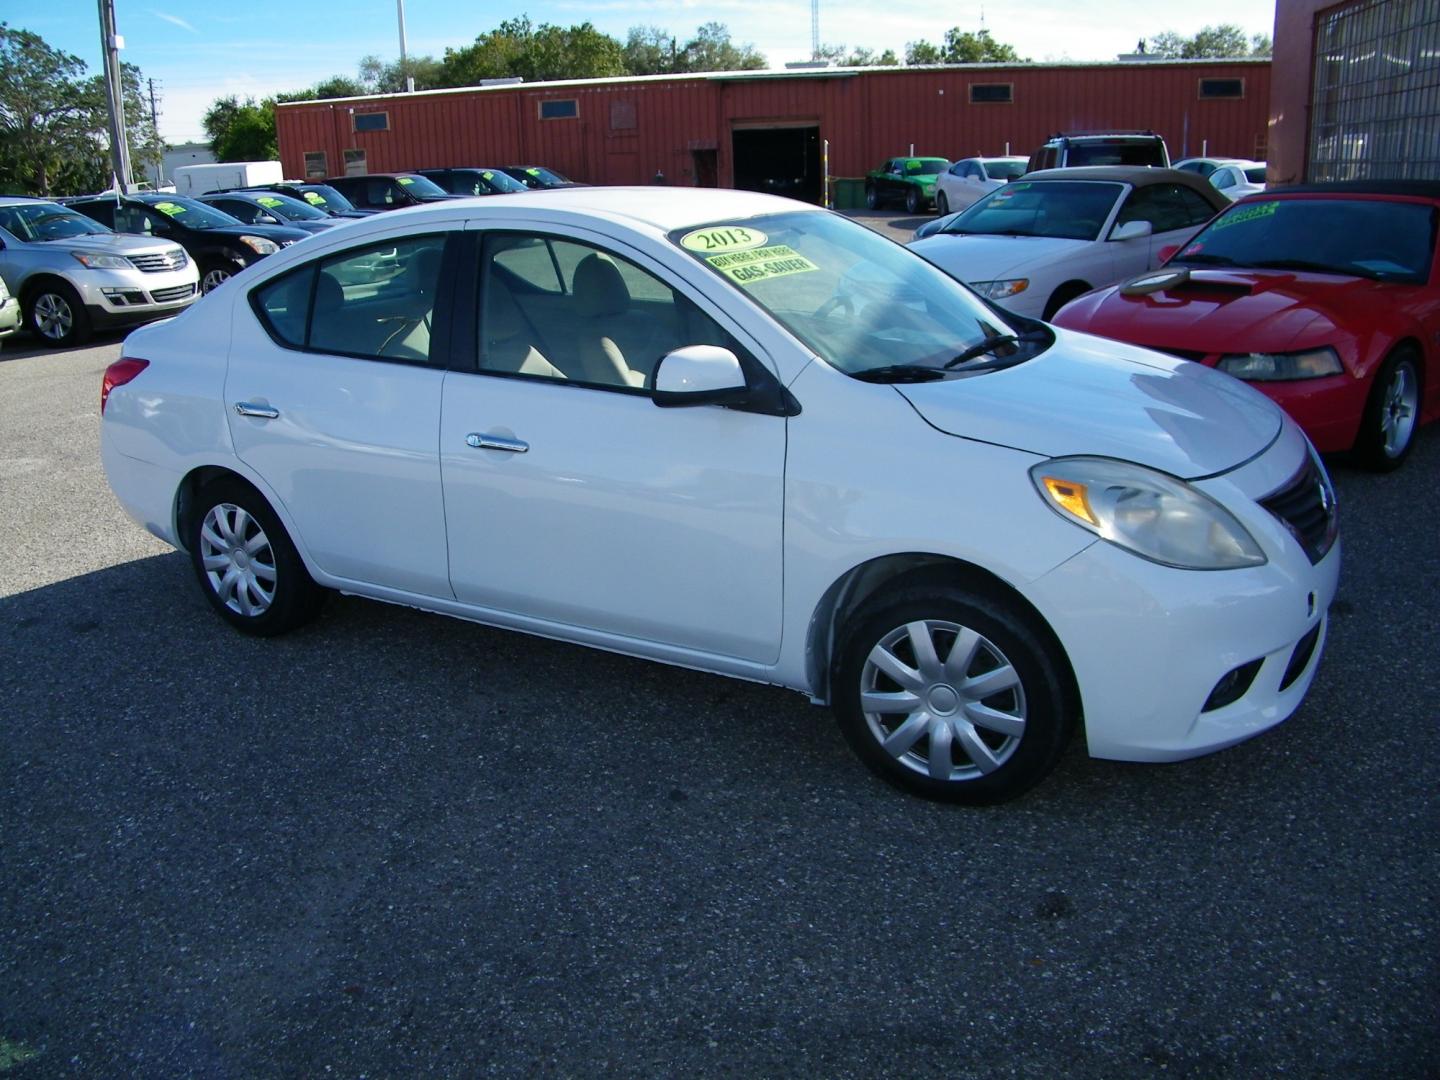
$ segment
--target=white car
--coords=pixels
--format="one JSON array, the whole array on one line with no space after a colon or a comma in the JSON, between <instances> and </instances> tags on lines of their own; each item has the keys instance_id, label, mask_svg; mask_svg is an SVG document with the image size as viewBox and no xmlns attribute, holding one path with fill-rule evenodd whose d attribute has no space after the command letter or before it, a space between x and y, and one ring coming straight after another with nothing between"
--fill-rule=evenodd
<instances>
[{"instance_id":1,"label":"white car","mask_svg":"<svg viewBox=\"0 0 1440 1080\"><path fill-rule=\"evenodd\" d=\"M1161 249L1182 244L1229 202L1204 181L1190 174L1144 167L1094 167L1050 170L1029 174L988 195L931 235L908 244L912 250L1008 310L1025 317L1050 319L1064 304L1093 289L1111 285L1159 265Z\"/></svg>"},{"instance_id":2,"label":"white car","mask_svg":"<svg viewBox=\"0 0 1440 1080\"><path fill-rule=\"evenodd\" d=\"M183 317L132 334L102 385L101 453L112 490L134 521L189 554L199 586L218 615L239 630L269 636L306 621L330 589L794 690L834 707L847 740L881 777L923 796L975 803L1010 798L1045 776L1079 725L1094 756L1141 761L1178 760L1226 747L1279 723L1300 705L1318 664L1339 568L1332 487L1305 438L1277 406L1242 383L1202 366L1002 314L923 260L843 215L749 192L650 188L576 188L447 203L377 216L287 249L218 288ZM551 767L576 768L561 745L545 756Z\"/></svg>"},{"instance_id":3,"label":"white car","mask_svg":"<svg viewBox=\"0 0 1440 1080\"><path fill-rule=\"evenodd\" d=\"M988 158L972 157L956 161L937 178L934 199L937 213L941 215L966 208L983 196L1022 176L1027 171L1028 157L1010 157Z\"/></svg>"},{"instance_id":4,"label":"white car","mask_svg":"<svg viewBox=\"0 0 1440 1080\"><path fill-rule=\"evenodd\" d=\"M1229 200L1234 201L1246 196L1266 191L1266 163L1251 161L1238 161L1218 166L1206 179Z\"/></svg>"}]
</instances>

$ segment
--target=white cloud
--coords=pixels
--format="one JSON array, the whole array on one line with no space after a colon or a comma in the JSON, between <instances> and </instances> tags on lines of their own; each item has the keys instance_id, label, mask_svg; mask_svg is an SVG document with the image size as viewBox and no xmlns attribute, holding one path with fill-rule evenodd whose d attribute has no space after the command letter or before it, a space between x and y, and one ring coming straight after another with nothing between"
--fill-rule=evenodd
<instances>
[{"instance_id":1,"label":"white cloud","mask_svg":"<svg viewBox=\"0 0 1440 1080\"><path fill-rule=\"evenodd\" d=\"M155 17L193 33L198 34L199 32L196 28L184 19L174 15L152 9L148 12Z\"/></svg>"}]
</instances>

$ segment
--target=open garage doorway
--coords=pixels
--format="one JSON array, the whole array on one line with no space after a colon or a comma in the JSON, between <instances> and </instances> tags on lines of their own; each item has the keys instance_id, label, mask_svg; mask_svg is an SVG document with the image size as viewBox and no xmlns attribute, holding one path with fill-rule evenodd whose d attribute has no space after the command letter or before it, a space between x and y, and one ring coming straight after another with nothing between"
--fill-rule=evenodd
<instances>
[{"instance_id":1,"label":"open garage doorway","mask_svg":"<svg viewBox=\"0 0 1440 1080\"><path fill-rule=\"evenodd\" d=\"M776 194L817 204L822 202L823 186L819 125L812 126L736 128L733 133L734 188Z\"/></svg>"}]
</instances>

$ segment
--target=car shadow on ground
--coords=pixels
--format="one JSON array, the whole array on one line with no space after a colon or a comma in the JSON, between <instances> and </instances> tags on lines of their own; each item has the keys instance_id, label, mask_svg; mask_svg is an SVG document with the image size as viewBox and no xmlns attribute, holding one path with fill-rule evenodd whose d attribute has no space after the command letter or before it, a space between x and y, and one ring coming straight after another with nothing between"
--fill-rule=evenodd
<instances>
[{"instance_id":1,"label":"car shadow on ground","mask_svg":"<svg viewBox=\"0 0 1440 1080\"><path fill-rule=\"evenodd\" d=\"M24 330L4 339L0 345L0 364L9 361L49 355L62 355L84 349L120 344L134 327L118 330L98 331L84 344L63 348L45 345L35 336Z\"/></svg>"}]
</instances>

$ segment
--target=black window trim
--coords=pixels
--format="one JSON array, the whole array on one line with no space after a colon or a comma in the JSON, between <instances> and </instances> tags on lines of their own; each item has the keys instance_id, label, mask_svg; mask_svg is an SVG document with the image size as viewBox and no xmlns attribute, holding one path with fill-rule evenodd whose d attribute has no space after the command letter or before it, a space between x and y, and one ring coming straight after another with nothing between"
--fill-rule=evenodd
<instances>
[{"instance_id":1,"label":"black window trim","mask_svg":"<svg viewBox=\"0 0 1440 1080\"><path fill-rule=\"evenodd\" d=\"M1014 86L1013 82L1002 82L988 83L972 82L968 84L968 99L970 105L1011 105L1015 104ZM977 100L975 93L977 88L997 88L1004 86L1007 90L1007 96L1002 100L995 99L989 100Z\"/></svg>"},{"instance_id":2,"label":"black window trim","mask_svg":"<svg viewBox=\"0 0 1440 1080\"><path fill-rule=\"evenodd\" d=\"M1246 77L1244 75L1229 77L1198 77L1197 82L1197 100L1224 100L1233 101L1246 99ZM1238 83L1240 92L1236 94L1205 93L1206 84L1215 84L1217 83Z\"/></svg>"},{"instance_id":3,"label":"black window trim","mask_svg":"<svg viewBox=\"0 0 1440 1080\"><path fill-rule=\"evenodd\" d=\"M341 251L327 253L256 283L247 293L247 300L258 322L275 345L290 352L341 357L366 361L438 370L455 370L452 325L455 321L456 280L465 264L457 264L466 234L453 228L373 240ZM321 265L382 244L424 239L431 237L443 237L445 242L442 252L439 284L432 316L430 357L427 361L402 357L390 357L310 347L310 341L315 297ZM261 302L260 293L279 282L302 273L310 273L303 344L297 345L282 338L273 327Z\"/></svg>"},{"instance_id":4,"label":"black window trim","mask_svg":"<svg viewBox=\"0 0 1440 1080\"><path fill-rule=\"evenodd\" d=\"M368 134L391 130L388 110L364 110L351 113L352 127L352 132L359 134ZM362 117L383 117L383 126L361 128L358 123Z\"/></svg>"},{"instance_id":5,"label":"black window trim","mask_svg":"<svg viewBox=\"0 0 1440 1080\"><path fill-rule=\"evenodd\" d=\"M537 119L542 121L565 120L578 120L580 116L579 103L578 97L570 98L542 98L537 100ZM573 107L573 111L567 115L545 116L545 106L555 104L567 104Z\"/></svg>"}]
</instances>

